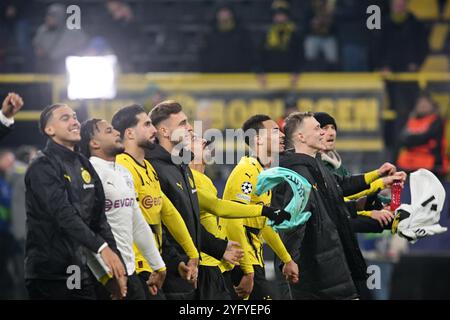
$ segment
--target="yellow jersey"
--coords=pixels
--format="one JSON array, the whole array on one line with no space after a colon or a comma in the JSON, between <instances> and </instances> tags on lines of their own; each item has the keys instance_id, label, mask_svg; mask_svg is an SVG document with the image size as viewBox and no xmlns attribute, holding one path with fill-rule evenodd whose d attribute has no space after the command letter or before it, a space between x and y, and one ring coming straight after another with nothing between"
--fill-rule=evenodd
<instances>
[{"instance_id":1,"label":"yellow jersey","mask_svg":"<svg viewBox=\"0 0 450 320\"><path fill-rule=\"evenodd\" d=\"M364 178L366 183L370 185L370 188L353 195L345 197L344 198L345 201L352 200L356 200L362 197L370 195L380 191L381 190L385 189L385 186L382 179L380 178L378 170L374 170L364 174ZM357 214L359 215L371 217L372 211L368 211L364 210L362 211L358 211Z\"/></svg>"},{"instance_id":2,"label":"yellow jersey","mask_svg":"<svg viewBox=\"0 0 450 320\"><path fill-rule=\"evenodd\" d=\"M241 267L244 273L253 273L253 265L264 266L263 253L263 239L267 242L281 260L285 263L292 260L280 238L267 223L267 217L262 217L238 219L220 219L219 225L226 230L226 234L228 239L236 241L240 243L244 250L244 257L241 262ZM264 169L256 157L242 157L238 164L231 173L227 181L224 192L223 199L230 200L246 204L251 204L270 205L271 199L271 190L257 197L255 190L258 176Z\"/></svg>"},{"instance_id":3,"label":"yellow jersey","mask_svg":"<svg viewBox=\"0 0 450 320\"><path fill-rule=\"evenodd\" d=\"M239 217L256 217L261 216L262 206L258 205L245 205L238 203L221 199L217 197L218 192L210 178L204 174L194 169L191 169L193 176L196 185L200 209L200 221L207 231L219 238L226 239L226 234L221 229L218 223L218 217L224 217L228 218ZM228 269L230 265L225 261L220 261L202 252L200 265L211 266L218 266L222 272Z\"/></svg>"},{"instance_id":4,"label":"yellow jersey","mask_svg":"<svg viewBox=\"0 0 450 320\"><path fill-rule=\"evenodd\" d=\"M198 258L199 255L185 224L181 216L177 210L161 189L157 174L155 170L147 160L144 160L143 164L138 163L133 157L126 153L123 153L116 156L116 162L126 168L131 173L137 195L137 199L142 213L145 219L150 226L154 234L160 253L162 249L162 230L161 221L165 225L190 258ZM144 271L152 272L152 269L134 244L134 249L136 256L136 273Z\"/></svg>"},{"instance_id":5,"label":"yellow jersey","mask_svg":"<svg viewBox=\"0 0 450 320\"><path fill-rule=\"evenodd\" d=\"M205 228L209 232L216 237L219 237L219 233L217 217L207 211L201 207L201 201L199 195L200 217L200 222ZM192 169L191 170L197 190L197 194L201 190L209 190L213 196L217 197L217 190L211 180L207 176L200 172ZM215 258L201 251L201 258L200 265L207 266L218 266L222 263Z\"/></svg>"}]
</instances>

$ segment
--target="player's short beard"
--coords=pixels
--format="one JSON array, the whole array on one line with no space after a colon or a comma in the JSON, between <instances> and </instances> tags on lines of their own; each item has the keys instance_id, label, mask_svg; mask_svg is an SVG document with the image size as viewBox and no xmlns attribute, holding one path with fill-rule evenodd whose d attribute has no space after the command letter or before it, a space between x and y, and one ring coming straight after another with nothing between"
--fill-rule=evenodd
<instances>
[{"instance_id":1,"label":"player's short beard","mask_svg":"<svg viewBox=\"0 0 450 320\"><path fill-rule=\"evenodd\" d=\"M120 147L114 147L111 152L113 154L110 156L115 156L124 152L125 151L125 147L123 145Z\"/></svg>"},{"instance_id":2,"label":"player's short beard","mask_svg":"<svg viewBox=\"0 0 450 320\"><path fill-rule=\"evenodd\" d=\"M155 148L155 144L149 140L143 140L145 141L140 141L138 144L139 147L144 149L148 149L151 150Z\"/></svg>"},{"instance_id":3,"label":"player's short beard","mask_svg":"<svg viewBox=\"0 0 450 320\"><path fill-rule=\"evenodd\" d=\"M125 147L123 145L120 147L113 145L115 146L111 146L111 148L104 150L105 155L109 156L110 157L114 157L118 155L119 154L123 153L125 151Z\"/></svg>"},{"instance_id":4,"label":"player's short beard","mask_svg":"<svg viewBox=\"0 0 450 320\"><path fill-rule=\"evenodd\" d=\"M180 148L189 149L189 144L182 138L178 138L180 139L170 139L172 146L173 147L179 146Z\"/></svg>"},{"instance_id":5,"label":"player's short beard","mask_svg":"<svg viewBox=\"0 0 450 320\"><path fill-rule=\"evenodd\" d=\"M152 150L155 148L155 143L151 142L149 142L147 146L147 149Z\"/></svg>"}]
</instances>

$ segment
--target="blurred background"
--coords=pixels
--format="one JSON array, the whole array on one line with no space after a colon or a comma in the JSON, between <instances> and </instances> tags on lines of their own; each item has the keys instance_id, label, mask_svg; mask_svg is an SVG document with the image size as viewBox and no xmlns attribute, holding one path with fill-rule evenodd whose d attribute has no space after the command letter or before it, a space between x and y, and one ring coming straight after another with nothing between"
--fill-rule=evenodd
<instances>
[{"instance_id":1,"label":"blurred background","mask_svg":"<svg viewBox=\"0 0 450 320\"><path fill-rule=\"evenodd\" d=\"M25 105L16 117L14 131L0 142L0 299L26 299L23 283L23 250L25 230L24 186L23 177L30 159L46 142L39 133L37 122L40 112L47 104L64 101L76 110L81 121L93 116L109 120L117 109L133 102L143 104L148 111L161 100L175 99L182 103L191 120L202 120L200 130L238 128L251 114L267 113L282 125L284 117L294 111L324 111L334 115L338 128L337 149L350 172L358 173L377 168L387 160L410 172L425 166L433 171L449 191L448 156L450 97L449 59L450 55L450 0L228 0L84 0L80 1L0 0L0 98L13 91L24 97ZM360 235L360 243L369 264L380 266L381 285L371 291L373 299L450 299L450 236L449 232L410 244L391 234ZM221 193L233 164L208 166L208 173ZM283 288L273 264L273 252L266 248L267 276ZM411 142L407 137L424 117L432 118L418 141ZM236 156L236 141L228 141L222 146L215 146L232 158ZM447 204L441 215L441 225L450 227L450 214ZM409 202L409 189L406 185L401 202ZM406 153L416 155L411 161L401 156Z\"/></svg>"}]
</instances>

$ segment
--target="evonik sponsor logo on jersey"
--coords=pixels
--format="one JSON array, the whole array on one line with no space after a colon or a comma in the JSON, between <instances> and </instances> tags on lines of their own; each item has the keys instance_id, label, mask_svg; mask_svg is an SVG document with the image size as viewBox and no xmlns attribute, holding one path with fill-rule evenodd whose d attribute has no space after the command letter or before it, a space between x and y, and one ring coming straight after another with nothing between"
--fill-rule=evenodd
<instances>
[{"instance_id":1,"label":"evonik sponsor logo on jersey","mask_svg":"<svg viewBox=\"0 0 450 320\"><path fill-rule=\"evenodd\" d=\"M135 199L133 198L123 198L121 199L116 200L113 202L112 200L108 199L105 200L105 211L109 211L114 208L115 209L125 207L132 207L134 203Z\"/></svg>"}]
</instances>

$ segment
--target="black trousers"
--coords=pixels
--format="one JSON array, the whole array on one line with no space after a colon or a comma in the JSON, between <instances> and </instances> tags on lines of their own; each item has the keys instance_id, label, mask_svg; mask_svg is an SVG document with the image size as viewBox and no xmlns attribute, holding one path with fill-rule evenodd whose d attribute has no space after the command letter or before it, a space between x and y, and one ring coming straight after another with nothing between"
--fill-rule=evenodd
<instances>
[{"instance_id":1,"label":"black trousers","mask_svg":"<svg viewBox=\"0 0 450 320\"><path fill-rule=\"evenodd\" d=\"M366 280L354 280L354 283L358 293L361 300L374 300L374 298L372 292L368 289Z\"/></svg>"},{"instance_id":2,"label":"black trousers","mask_svg":"<svg viewBox=\"0 0 450 320\"><path fill-rule=\"evenodd\" d=\"M156 295L152 295L149 290L147 283L148 278L149 280L150 273L146 271L144 271L139 273L137 278L138 278L141 287L143 291L145 296L145 300L165 300L167 299L162 289L158 289L158 291Z\"/></svg>"},{"instance_id":3,"label":"black trousers","mask_svg":"<svg viewBox=\"0 0 450 320\"><path fill-rule=\"evenodd\" d=\"M123 300L146 300L145 292L140 280L136 273L131 274L133 275L128 276L127 283L127 295ZM96 295L98 300L111 300L111 296L110 292L106 289L107 288L98 281L95 285L95 289ZM116 280L112 279L111 282Z\"/></svg>"},{"instance_id":4,"label":"black trousers","mask_svg":"<svg viewBox=\"0 0 450 320\"><path fill-rule=\"evenodd\" d=\"M197 290L195 290L194 286L187 281L181 278L177 271L172 270L172 271L168 270L166 278L163 287L165 296L167 300L196 300L197 296Z\"/></svg>"},{"instance_id":5,"label":"black trousers","mask_svg":"<svg viewBox=\"0 0 450 320\"><path fill-rule=\"evenodd\" d=\"M96 300L95 283L92 277L81 281L80 289L68 289L66 280L55 280L33 279L26 280L26 286L30 300Z\"/></svg>"},{"instance_id":6,"label":"black trousers","mask_svg":"<svg viewBox=\"0 0 450 320\"><path fill-rule=\"evenodd\" d=\"M279 256L274 255L274 259L273 263L275 272L275 284L276 290L271 291L274 295L273 299L280 300L292 300L292 296L288 281L286 280L285 279L283 274L282 273L282 269L284 265L282 261L277 257Z\"/></svg>"},{"instance_id":7,"label":"black trousers","mask_svg":"<svg viewBox=\"0 0 450 320\"><path fill-rule=\"evenodd\" d=\"M249 300L272 300L273 296L272 289L270 284L267 280L265 276L265 269L258 265L253 265L254 273L254 284L253 289L249 297ZM233 286L238 286L244 274L240 267L236 267L232 270L224 273L227 285L228 288L233 290L232 299L239 299L235 293Z\"/></svg>"},{"instance_id":8,"label":"black trousers","mask_svg":"<svg viewBox=\"0 0 450 320\"><path fill-rule=\"evenodd\" d=\"M200 300L231 300L231 296L228 289L221 271L220 271L219 267L213 266L204 266L200 265L198 268L198 281L197 298Z\"/></svg>"},{"instance_id":9,"label":"black trousers","mask_svg":"<svg viewBox=\"0 0 450 320\"><path fill-rule=\"evenodd\" d=\"M231 270L223 273L223 277L229 293L232 300L240 300L240 299L237 295L234 289L234 286L236 286L240 283L238 282L236 285L233 280L233 275L232 277L233 270Z\"/></svg>"}]
</instances>

